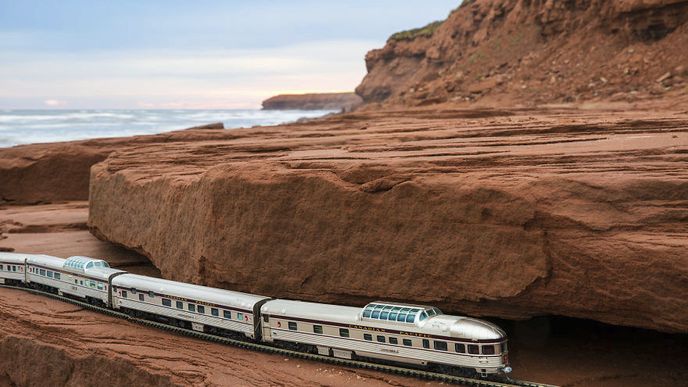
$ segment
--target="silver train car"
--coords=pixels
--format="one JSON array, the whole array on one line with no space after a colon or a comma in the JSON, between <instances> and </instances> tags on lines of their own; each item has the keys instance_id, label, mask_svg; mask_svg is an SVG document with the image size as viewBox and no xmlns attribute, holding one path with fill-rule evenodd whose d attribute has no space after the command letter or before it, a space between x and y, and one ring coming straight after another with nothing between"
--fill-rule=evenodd
<instances>
[{"instance_id":1,"label":"silver train car","mask_svg":"<svg viewBox=\"0 0 688 387\"><path fill-rule=\"evenodd\" d=\"M239 333L250 339L256 339L260 332L256 330L260 306L269 299L268 297L236 292L131 274L125 274L112 278L113 309L123 309L141 316L153 316L160 320L184 326L199 331L229 335Z\"/></svg>"},{"instance_id":2,"label":"silver train car","mask_svg":"<svg viewBox=\"0 0 688 387\"><path fill-rule=\"evenodd\" d=\"M4 262L3 267L11 267L12 271L8 273L8 277L0 279L0 281L15 281L30 287L40 289L57 294L82 299L91 303L110 306L111 302L109 287L109 282L112 276L125 273L124 271L110 268L107 262L97 259L76 256L66 259L45 255L6 253L0 253L0 262ZM16 276L17 272L21 272L21 276ZM21 268L16 264L21 263ZM9 264L15 262L14 266Z\"/></svg>"},{"instance_id":3,"label":"silver train car","mask_svg":"<svg viewBox=\"0 0 688 387\"><path fill-rule=\"evenodd\" d=\"M504 331L492 323L467 317L445 315L437 308L430 306L382 302L373 302L363 308L278 299L132 274L111 268L105 260L77 256L65 259L44 255L0 253L0 284L31 287L105 306L137 316L216 335L236 337L323 355L349 359L360 358L431 368L444 372L458 371L479 374L484 376L511 372L508 355L507 337Z\"/></svg>"},{"instance_id":4,"label":"silver train car","mask_svg":"<svg viewBox=\"0 0 688 387\"><path fill-rule=\"evenodd\" d=\"M510 371L507 352L507 340L505 332L495 325L481 320L464 317L445 315L436 307L382 302L373 302L362 308L285 300L271 300L262 305L263 340L267 342L288 343L315 347L320 354L350 359L355 356L425 366L464 367L484 375Z\"/></svg>"},{"instance_id":5,"label":"silver train car","mask_svg":"<svg viewBox=\"0 0 688 387\"><path fill-rule=\"evenodd\" d=\"M26 279L25 271L26 267L26 256L20 254L6 253L0 253L0 284L16 285L25 283Z\"/></svg>"},{"instance_id":6,"label":"silver train car","mask_svg":"<svg viewBox=\"0 0 688 387\"><path fill-rule=\"evenodd\" d=\"M91 303L111 306L110 287L110 279L117 275L126 273L124 271L110 268L106 261L87 257L76 256L65 259L42 255L34 255L26 257L27 285L44 289L60 295L67 295L85 300Z\"/></svg>"}]
</instances>

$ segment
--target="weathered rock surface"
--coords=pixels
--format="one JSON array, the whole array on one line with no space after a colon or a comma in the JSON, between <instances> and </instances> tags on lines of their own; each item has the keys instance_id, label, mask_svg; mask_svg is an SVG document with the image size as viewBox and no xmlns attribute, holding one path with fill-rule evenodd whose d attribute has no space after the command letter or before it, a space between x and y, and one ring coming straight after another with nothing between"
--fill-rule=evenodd
<instances>
[{"instance_id":1,"label":"weathered rock surface","mask_svg":"<svg viewBox=\"0 0 688 387\"><path fill-rule=\"evenodd\" d=\"M451 312L518 318L549 314L588 318L609 323L688 333L688 254L688 114L684 112L565 110L457 110L423 109L349 114L307 123L232 131L214 139L146 144L122 149L92 168L89 227L100 237L137 250L148 256L167 278L282 297L355 304L381 298L435 304Z\"/></svg>"},{"instance_id":2,"label":"weathered rock surface","mask_svg":"<svg viewBox=\"0 0 688 387\"><path fill-rule=\"evenodd\" d=\"M215 123L185 130L154 135L66 142L23 145L0 150L0 203L28 204L58 201L87 200L88 196L90 169L92 165L105 159L109 154L117 149L142 143L155 143L171 141L193 141L195 137L212 138L218 134L223 127L223 123Z\"/></svg>"},{"instance_id":3,"label":"weathered rock surface","mask_svg":"<svg viewBox=\"0 0 688 387\"><path fill-rule=\"evenodd\" d=\"M674 98L688 94L686 76L675 70L688 62L688 51L677 47L688 47L688 0L577 0L565 1L543 0L467 0L440 24L430 24L424 28L394 34L383 48L370 51L366 57L368 74L356 90L366 102L384 102L388 104L421 105L443 102L453 103L471 101L493 104L520 105L598 100L616 100L633 101L651 98ZM656 80L668 72L670 76L661 83Z\"/></svg>"},{"instance_id":4,"label":"weathered rock surface","mask_svg":"<svg viewBox=\"0 0 688 387\"><path fill-rule=\"evenodd\" d=\"M286 94L274 96L262 102L263 109L268 110L342 110L349 111L358 106L362 103L362 99L354 93L313 93L309 94Z\"/></svg>"}]
</instances>

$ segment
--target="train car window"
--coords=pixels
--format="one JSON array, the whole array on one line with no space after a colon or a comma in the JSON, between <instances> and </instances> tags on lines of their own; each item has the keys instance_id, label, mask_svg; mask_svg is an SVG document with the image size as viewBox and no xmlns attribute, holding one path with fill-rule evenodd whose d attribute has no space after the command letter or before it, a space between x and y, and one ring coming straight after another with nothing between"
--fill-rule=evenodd
<instances>
[{"instance_id":1,"label":"train car window","mask_svg":"<svg viewBox=\"0 0 688 387\"><path fill-rule=\"evenodd\" d=\"M403 339L403 341L402 341L404 346L412 346L412 340L410 339Z\"/></svg>"},{"instance_id":2,"label":"train car window","mask_svg":"<svg viewBox=\"0 0 688 387\"><path fill-rule=\"evenodd\" d=\"M104 291L104 287L102 283L98 282L97 285L97 289L102 291L103 289ZM58 274L56 272L56 276L55 278L57 279Z\"/></svg>"},{"instance_id":3,"label":"train car window","mask_svg":"<svg viewBox=\"0 0 688 387\"><path fill-rule=\"evenodd\" d=\"M447 351L448 347L446 342L442 341L434 341L434 349L442 351Z\"/></svg>"},{"instance_id":4,"label":"train car window","mask_svg":"<svg viewBox=\"0 0 688 387\"><path fill-rule=\"evenodd\" d=\"M183 302L181 301L176 301L176 308L179 309L183 309Z\"/></svg>"},{"instance_id":5,"label":"train car window","mask_svg":"<svg viewBox=\"0 0 688 387\"><path fill-rule=\"evenodd\" d=\"M211 315L217 317L219 316L219 310L216 308L211 308ZM265 317L267 317L266 315Z\"/></svg>"},{"instance_id":6,"label":"train car window","mask_svg":"<svg viewBox=\"0 0 688 387\"><path fill-rule=\"evenodd\" d=\"M231 313L232 312L224 310L226 311L223 311L223 317L226 319L231 319Z\"/></svg>"},{"instance_id":7,"label":"train car window","mask_svg":"<svg viewBox=\"0 0 688 387\"><path fill-rule=\"evenodd\" d=\"M390 337L389 339L389 343L392 344L397 345L398 343L398 339L393 337Z\"/></svg>"},{"instance_id":8,"label":"train car window","mask_svg":"<svg viewBox=\"0 0 688 387\"><path fill-rule=\"evenodd\" d=\"M368 333L364 334L364 340L371 341L372 341L372 335L370 334L366 334Z\"/></svg>"},{"instance_id":9,"label":"train car window","mask_svg":"<svg viewBox=\"0 0 688 387\"><path fill-rule=\"evenodd\" d=\"M387 311L382 311L380 314L380 319L385 320L387 320L389 316L389 312Z\"/></svg>"},{"instance_id":10,"label":"train car window","mask_svg":"<svg viewBox=\"0 0 688 387\"><path fill-rule=\"evenodd\" d=\"M196 305L194 304L189 303L187 306L188 310L188 311L193 312L197 311L196 310Z\"/></svg>"},{"instance_id":11,"label":"train car window","mask_svg":"<svg viewBox=\"0 0 688 387\"><path fill-rule=\"evenodd\" d=\"M40 270L40 275L43 276L47 275L46 274L46 273L45 269L40 269L39 272Z\"/></svg>"},{"instance_id":12,"label":"train car window","mask_svg":"<svg viewBox=\"0 0 688 387\"><path fill-rule=\"evenodd\" d=\"M84 284L83 280L79 280L79 283L82 287Z\"/></svg>"},{"instance_id":13,"label":"train car window","mask_svg":"<svg viewBox=\"0 0 688 387\"><path fill-rule=\"evenodd\" d=\"M74 283L78 285L78 280L76 279L75 278Z\"/></svg>"},{"instance_id":14,"label":"train car window","mask_svg":"<svg viewBox=\"0 0 688 387\"><path fill-rule=\"evenodd\" d=\"M429 340L427 339L423 339L422 342L423 348L429 349L430 347Z\"/></svg>"},{"instance_id":15,"label":"train car window","mask_svg":"<svg viewBox=\"0 0 688 387\"><path fill-rule=\"evenodd\" d=\"M366 309L365 311L364 309L363 316L364 318L368 318L371 317L371 312L372 314L371 310Z\"/></svg>"},{"instance_id":16,"label":"train car window","mask_svg":"<svg viewBox=\"0 0 688 387\"><path fill-rule=\"evenodd\" d=\"M386 340L384 336L382 336L378 335L376 338L377 342L384 343L386 342Z\"/></svg>"},{"instance_id":17,"label":"train car window","mask_svg":"<svg viewBox=\"0 0 688 387\"><path fill-rule=\"evenodd\" d=\"M237 313L237 320L242 321L243 321L244 317L243 319L243 313Z\"/></svg>"},{"instance_id":18,"label":"train car window","mask_svg":"<svg viewBox=\"0 0 688 387\"><path fill-rule=\"evenodd\" d=\"M313 332L317 334L323 334L323 329L321 325L313 325Z\"/></svg>"},{"instance_id":19,"label":"train car window","mask_svg":"<svg viewBox=\"0 0 688 387\"><path fill-rule=\"evenodd\" d=\"M420 316L419 320L422 321L428 318L428 314L424 311L423 311Z\"/></svg>"},{"instance_id":20,"label":"train car window","mask_svg":"<svg viewBox=\"0 0 688 387\"><path fill-rule=\"evenodd\" d=\"M3 269L3 265L0 265L0 271L1 271L5 270Z\"/></svg>"},{"instance_id":21,"label":"train car window","mask_svg":"<svg viewBox=\"0 0 688 387\"><path fill-rule=\"evenodd\" d=\"M148 295L149 295L150 298L154 298L155 297L155 293L153 291L149 291Z\"/></svg>"},{"instance_id":22,"label":"train car window","mask_svg":"<svg viewBox=\"0 0 688 387\"><path fill-rule=\"evenodd\" d=\"M144 294L140 293L138 296L139 300L140 301L144 301Z\"/></svg>"},{"instance_id":23,"label":"train car window","mask_svg":"<svg viewBox=\"0 0 688 387\"><path fill-rule=\"evenodd\" d=\"M468 353L471 354L479 354L479 347L480 346L476 345L469 344L468 347Z\"/></svg>"},{"instance_id":24,"label":"train car window","mask_svg":"<svg viewBox=\"0 0 688 387\"><path fill-rule=\"evenodd\" d=\"M413 314L409 314L408 316L407 314L406 321L408 323L413 323L415 318L415 315Z\"/></svg>"},{"instance_id":25,"label":"train car window","mask_svg":"<svg viewBox=\"0 0 688 387\"><path fill-rule=\"evenodd\" d=\"M382 313L378 310L374 310L372 314L372 318L378 319L380 317L380 313Z\"/></svg>"},{"instance_id":26,"label":"train car window","mask_svg":"<svg viewBox=\"0 0 688 387\"><path fill-rule=\"evenodd\" d=\"M15 272L17 271L17 266L12 265L14 266L12 266L12 271Z\"/></svg>"},{"instance_id":27,"label":"train car window","mask_svg":"<svg viewBox=\"0 0 688 387\"><path fill-rule=\"evenodd\" d=\"M199 304L197 309L199 313L204 314L205 314L205 307L201 305L200 306Z\"/></svg>"},{"instance_id":28,"label":"train car window","mask_svg":"<svg viewBox=\"0 0 688 387\"><path fill-rule=\"evenodd\" d=\"M289 322L288 325L288 329L291 330L297 330L297 323L295 322Z\"/></svg>"},{"instance_id":29,"label":"train car window","mask_svg":"<svg viewBox=\"0 0 688 387\"><path fill-rule=\"evenodd\" d=\"M54 272L54 278L58 280L61 280L61 274L56 272L55 274Z\"/></svg>"},{"instance_id":30,"label":"train car window","mask_svg":"<svg viewBox=\"0 0 688 387\"><path fill-rule=\"evenodd\" d=\"M500 346L501 346L501 353L503 353L507 352L507 344L506 342L502 342Z\"/></svg>"},{"instance_id":31,"label":"train car window","mask_svg":"<svg viewBox=\"0 0 688 387\"><path fill-rule=\"evenodd\" d=\"M167 307L171 307L171 303L172 304L170 299L162 298L162 305Z\"/></svg>"},{"instance_id":32,"label":"train car window","mask_svg":"<svg viewBox=\"0 0 688 387\"><path fill-rule=\"evenodd\" d=\"M464 353L466 352L465 345L466 344L456 343L455 346L455 351L458 353Z\"/></svg>"},{"instance_id":33,"label":"train car window","mask_svg":"<svg viewBox=\"0 0 688 387\"><path fill-rule=\"evenodd\" d=\"M123 298L127 298L128 294L127 296L127 291L122 291L121 294Z\"/></svg>"},{"instance_id":34,"label":"train car window","mask_svg":"<svg viewBox=\"0 0 688 387\"><path fill-rule=\"evenodd\" d=\"M339 331L339 335L342 337L346 337L346 338L350 337L349 330L344 328L340 328Z\"/></svg>"},{"instance_id":35,"label":"train car window","mask_svg":"<svg viewBox=\"0 0 688 387\"><path fill-rule=\"evenodd\" d=\"M396 321L398 315L397 312L390 312L389 316L389 320L392 321Z\"/></svg>"},{"instance_id":36,"label":"train car window","mask_svg":"<svg viewBox=\"0 0 688 387\"><path fill-rule=\"evenodd\" d=\"M494 345L483 345L482 348L482 354L485 355L494 355L495 353L495 349Z\"/></svg>"}]
</instances>

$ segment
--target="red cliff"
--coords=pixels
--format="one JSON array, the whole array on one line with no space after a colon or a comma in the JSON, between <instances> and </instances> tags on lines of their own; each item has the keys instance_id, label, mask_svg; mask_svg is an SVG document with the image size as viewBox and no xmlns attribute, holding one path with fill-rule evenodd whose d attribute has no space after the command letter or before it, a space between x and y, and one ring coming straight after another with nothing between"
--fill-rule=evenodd
<instances>
[{"instance_id":1,"label":"red cliff","mask_svg":"<svg viewBox=\"0 0 688 387\"><path fill-rule=\"evenodd\" d=\"M366 57L368 74L356 91L367 102L384 102L389 104L420 105L445 102L458 103L477 101L493 104L526 105L597 100L635 101L650 98L683 96L687 95L688 65L688 50L680 49L688 46L688 0L576 0L564 1L542 0L467 0L443 22L393 35L384 48L370 51Z\"/></svg>"}]
</instances>

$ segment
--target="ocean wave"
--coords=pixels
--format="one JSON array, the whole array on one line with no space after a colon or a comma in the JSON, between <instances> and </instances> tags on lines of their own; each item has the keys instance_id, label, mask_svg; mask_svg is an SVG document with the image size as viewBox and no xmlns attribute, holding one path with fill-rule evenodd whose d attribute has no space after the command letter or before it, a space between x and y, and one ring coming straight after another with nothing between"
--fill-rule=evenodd
<instances>
[{"instance_id":1,"label":"ocean wave","mask_svg":"<svg viewBox=\"0 0 688 387\"><path fill-rule=\"evenodd\" d=\"M66 141L105 137L113 137L152 134L216 122L223 122L227 128L251 127L257 125L271 125L294 121L302 117L315 117L329 113L329 111L273 111L238 109L230 110L106 110L0 110L0 147L5 147L28 143Z\"/></svg>"}]
</instances>

